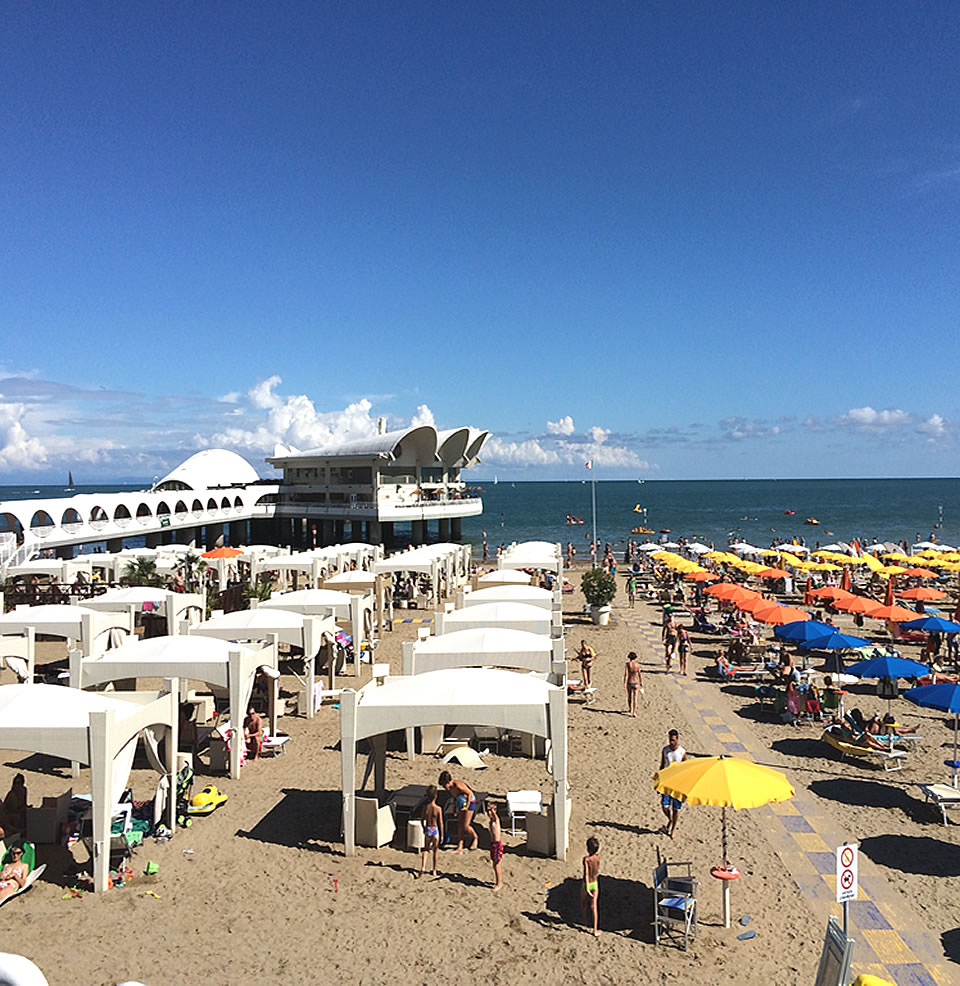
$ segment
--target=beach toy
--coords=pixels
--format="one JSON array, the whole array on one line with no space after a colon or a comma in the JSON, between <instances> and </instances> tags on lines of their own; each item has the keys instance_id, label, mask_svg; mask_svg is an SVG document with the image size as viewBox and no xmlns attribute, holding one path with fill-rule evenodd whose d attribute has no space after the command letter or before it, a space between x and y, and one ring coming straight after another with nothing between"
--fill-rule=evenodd
<instances>
[{"instance_id":1,"label":"beach toy","mask_svg":"<svg viewBox=\"0 0 960 986\"><path fill-rule=\"evenodd\" d=\"M209 815L227 801L228 796L220 792L216 786L210 785L193 796L187 808L188 815Z\"/></svg>"},{"instance_id":2,"label":"beach toy","mask_svg":"<svg viewBox=\"0 0 960 986\"><path fill-rule=\"evenodd\" d=\"M751 939L756 937L757 933L755 929L751 929L738 935L738 940L742 941Z\"/></svg>"},{"instance_id":3,"label":"beach toy","mask_svg":"<svg viewBox=\"0 0 960 986\"><path fill-rule=\"evenodd\" d=\"M152 861L148 861L146 865L145 871L145 875L156 875L159 871L159 866L156 862Z\"/></svg>"},{"instance_id":4,"label":"beach toy","mask_svg":"<svg viewBox=\"0 0 960 986\"><path fill-rule=\"evenodd\" d=\"M338 878L334 877L333 879L334 889L335 893L338 893Z\"/></svg>"},{"instance_id":5,"label":"beach toy","mask_svg":"<svg viewBox=\"0 0 960 986\"><path fill-rule=\"evenodd\" d=\"M751 915L744 915L740 918L739 922L741 926L745 926L749 924L751 920Z\"/></svg>"}]
</instances>

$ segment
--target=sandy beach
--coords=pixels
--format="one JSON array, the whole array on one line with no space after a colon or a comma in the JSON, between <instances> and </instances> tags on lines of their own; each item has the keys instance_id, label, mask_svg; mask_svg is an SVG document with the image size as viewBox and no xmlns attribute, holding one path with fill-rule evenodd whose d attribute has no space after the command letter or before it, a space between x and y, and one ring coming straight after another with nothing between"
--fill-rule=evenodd
<instances>
[{"instance_id":1,"label":"sandy beach","mask_svg":"<svg viewBox=\"0 0 960 986\"><path fill-rule=\"evenodd\" d=\"M704 694L745 740L767 752L762 761L783 770L831 825L860 840L869 863L882 875L884 904L928 923L955 950L960 901L949 878L960 875L960 847L955 824L945 828L919 793L919 784L946 777L943 746L952 740L952 719L898 702L898 716L920 726L926 741L899 774L831 758L816 725L789 727L762 716L745 686L722 686L698 680L715 644L696 635L689 685L667 675L642 626L660 627L659 608L640 603L630 611L621 592L609 628L594 628L580 615L580 592L564 597L568 657L582 637L597 650L595 703L570 702L570 784L574 804L569 858L565 863L526 854L522 831L513 838L505 825L504 890L493 894L486 823L480 819L480 849L460 856L443 851L438 879L415 879L419 855L394 849L361 849L349 860L341 855L338 712L325 707L313 721L285 716L280 727L292 736L287 755L246 765L239 782L210 778L231 796L223 808L161 846L150 840L134 856L135 881L100 896L64 899L69 851L47 845L38 850L47 872L28 894L0 909L1 941L38 962L53 986L141 981L147 984L218 983L265 977L281 985L332 981L413 984L466 976L494 983L588 982L788 984L813 982L830 901L809 899L796 883L789 856L770 835L776 818L769 808L729 813L730 860L743 872L733 891L734 928L722 928L719 890L708 869L720 861L720 809L685 807L674 840L667 838L652 778L668 728L677 728L691 755L723 752L689 694ZM653 945L651 882L659 851L672 861L691 861L700 882L700 932L689 952ZM501 804L507 790L550 787L543 761L490 754L485 771L452 770ZM5 789L16 770L25 771L32 804L72 786L68 769L44 758L0 753L0 781ZM580 859L590 835L601 840L600 937L596 941L579 922ZM388 755L387 787L435 783L441 766L433 757L408 760L396 749ZM640 653L645 687L637 720L626 717L622 680L625 655L632 648ZM400 643L416 635L417 623L396 623L377 653L399 672ZM136 799L151 796L155 775L136 769L131 777ZM757 937L738 941L743 914ZM156 877L141 876L149 859L160 865ZM862 708L880 708L877 699L863 695ZM85 791L85 773L73 789Z\"/></svg>"}]
</instances>

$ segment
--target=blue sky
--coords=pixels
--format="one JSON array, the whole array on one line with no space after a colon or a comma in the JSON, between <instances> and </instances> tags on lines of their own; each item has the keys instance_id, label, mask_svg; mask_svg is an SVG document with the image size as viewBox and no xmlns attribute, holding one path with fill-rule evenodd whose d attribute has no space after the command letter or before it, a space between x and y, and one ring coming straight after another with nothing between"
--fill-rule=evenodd
<instances>
[{"instance_id":1,"label":"blue sky","mask_svg":"<svg viewBox=\"0 0 960 986\"><path fill-rule=\"evenodd\" d=\"M73 471L79 479L152 478L199 447L217 443L243 452L259 469L277 441L305 448L371 431L379 414L398 426L414 420L488 428L494 434L477 474L521 478L579 477L588 457L605 477L695 478L755 476L958 475L960 339L960 11L954 3L372 3L7 4L0 13L0 336L0 483Z\"/></svg>"}]
</instances>

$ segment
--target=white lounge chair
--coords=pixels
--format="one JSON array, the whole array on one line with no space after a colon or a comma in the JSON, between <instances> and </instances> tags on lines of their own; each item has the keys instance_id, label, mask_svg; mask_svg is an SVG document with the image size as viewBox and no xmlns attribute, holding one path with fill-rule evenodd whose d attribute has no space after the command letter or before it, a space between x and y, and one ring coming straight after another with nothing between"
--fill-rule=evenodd
<instances>
[{"instance_id":1,"label":"white lounge chair","mask_svg":"<svg viewBox=\"0 0 960 986\"><path fill-rule=\"evenodd\" d=\"M948 784L936 783L937 784L921 785L921 789L924 794L926 802L933 802L936 807L940 809L944 825L948 824L946 809L960 807L960 790Z\"/></svg>"}]
</instances>

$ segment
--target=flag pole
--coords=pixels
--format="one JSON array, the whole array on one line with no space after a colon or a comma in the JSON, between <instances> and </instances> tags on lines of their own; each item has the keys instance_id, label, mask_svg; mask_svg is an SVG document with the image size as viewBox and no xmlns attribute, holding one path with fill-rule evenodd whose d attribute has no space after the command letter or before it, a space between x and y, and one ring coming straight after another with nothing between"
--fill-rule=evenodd
<instances>
[{"instance_id":1,"label":"flag pole","mask_svg":"<svg viewBox=\"0 0 960 986\"><path fill-rule=\"evenodd\" d=\"M592 502L592 515L593 541L594 549L592 553L593 559L593 568L597 568L597 557L598 553L597 540L596 503L595 473L591 459L591 480Z\"/></svg>"}]
</instances>

